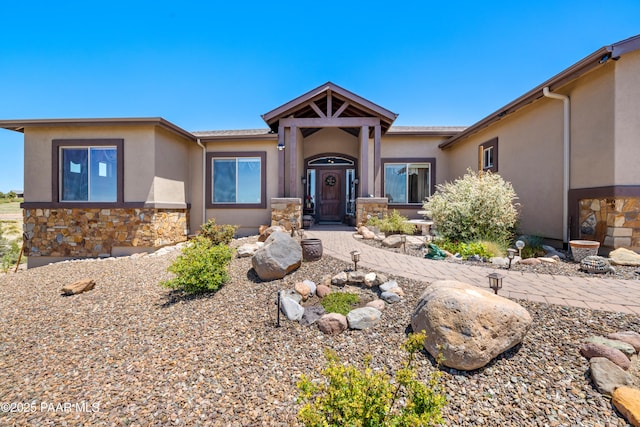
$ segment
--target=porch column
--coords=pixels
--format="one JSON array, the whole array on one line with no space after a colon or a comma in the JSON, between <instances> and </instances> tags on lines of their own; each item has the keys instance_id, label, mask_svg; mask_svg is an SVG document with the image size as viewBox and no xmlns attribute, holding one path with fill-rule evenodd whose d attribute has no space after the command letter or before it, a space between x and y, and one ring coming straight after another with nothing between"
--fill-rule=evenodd
<instances>
[{"instance_id":1,"label":"porch column","mask_svg":"<svg viewBox=\"0 0 640 427\"><path fill-rule=\"evenodd\" d=\"M381 171L381 126L377 124L374 128L374 197L381 197L382 193L382 186L380 173Z\"/></svg>"},{"instance_id":2,"label":"porch column","mask_svg":"<svg viewBox=\"0 0 640 427\"><path fill-rule=\"evenodd\" d=\"M289 148L289 197L298 197L298 183L297 160L297 127L293 124L290 128L288 150Z\"/></svg>"},{"instance_id":3,"label":"porch column","mask_svg":"<svg viewBox=\"0 0 640 427\"><path fill-rule=\"evenodd\" d=\"M366 125L362 125L360 133L360 179L360 197L368 197L369 193L369 160L368 156L369 150L369 127Z\"/></svg>"},{"instance_id":4,"label":"porch column","mask_svg":"<svg viewBox=\"0 0 640 427\"><path fill-rule=\"evenodd\" d=\"M280 149L280 147L284 147L285 143L285 130L284 126L279 126L278 129L278 197L283 198L285 195L285 167L286 169L285 160L285 153L284 149Z\"/></svg>"}]
</instances>

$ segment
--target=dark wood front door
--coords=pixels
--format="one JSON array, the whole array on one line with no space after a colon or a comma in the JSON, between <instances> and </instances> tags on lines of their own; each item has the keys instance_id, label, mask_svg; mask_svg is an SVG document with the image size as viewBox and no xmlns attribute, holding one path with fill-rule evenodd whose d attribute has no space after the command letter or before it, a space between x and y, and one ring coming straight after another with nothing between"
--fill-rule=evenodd
<instances>
[{"instance_id":1,"label":"dark wood front door","mask_svg":"<svg viewBox=\"0 0 640 427\"><path fill-rule=\"evenodd\" d=\"M344 174L344 170L328 169L319 169L318 194L319 194L318 221L342 221L343 212L344 188L343 180Z\"/></svg>"}]
</instances>

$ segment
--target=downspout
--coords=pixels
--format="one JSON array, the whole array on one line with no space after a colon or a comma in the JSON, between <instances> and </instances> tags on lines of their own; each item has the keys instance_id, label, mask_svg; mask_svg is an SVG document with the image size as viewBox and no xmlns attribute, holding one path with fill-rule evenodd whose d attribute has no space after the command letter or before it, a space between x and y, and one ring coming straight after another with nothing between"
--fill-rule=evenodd
<instances>
[{"instance_id":1,"label":"downspout","mask_svg":"<svg viewBox=\"0 0 640 427\"><path fill-rule=\"evenodd\" d=\"M549 87L543 87L543 95L546 97L563 101L563 158L563 244L566 249L569 239L568 208L568 194L570 187L570 103L570 99L568 96L550 92Z\"/></svg>"},{"instance_id":2,"label":"downspout","mask_svg":"<svg viewBox=\"0 0 640 427\"><path fill-rule=\"evenodd\" d=\"M206 148L201 142L200 138L197 138L196 142L202 149L202 221L201 219L203 225L206 221Z\"/></svg>"}]
</instances>

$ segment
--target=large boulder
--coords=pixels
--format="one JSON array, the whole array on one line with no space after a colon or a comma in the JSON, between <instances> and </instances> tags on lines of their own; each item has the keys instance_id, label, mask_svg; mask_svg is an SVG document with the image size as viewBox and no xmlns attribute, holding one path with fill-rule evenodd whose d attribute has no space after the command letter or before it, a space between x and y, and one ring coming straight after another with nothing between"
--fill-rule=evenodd
<instances>
[{"instance_id":1,"label":"large boulder","mask_svg":"<svg viewBox=\"0 0 640 427\"><path fill-rule=\"evenodd\" d=\"M382 246L392 248L398 248L402 246L402 239L401 235L391 235L389 236L388 236L381 242Z\"/></svg>"},{"instance_id":2,"label":"large boulder","mask_svg":"<svg viewBox=\"0 0 640 427\"><path fill-rule=\"evenodd\" d=\"M260 232L259 239L258 237L258 242L266 242L267 239L275 232L286 232L285 228L281 226L276 225L267 228Z\"/></svg>"},{"instance_id":3,"label":"large boulder","mask_svg":"<svg viewBox=\"0 0 640 427\"><path fill-rule=\"evenodd\" d=\"M618 248L609 253L609 259L612 264L617 265L636 266L640 266L640 254L628 249L622 248Z\"/></svg>"},{"instance_id":4,"label":"large boulder","mask_svg":"<svg viewBox=\"0 0 640 427\"><path fill-rule=\"evenodd\" d=\"M252 259L252 265L261 280L270 280L281 279L287 274L299 268L302 262L302 250L298 242L287 233L276 231L270 235L266 241L264 246L256 252Z\"/></svg>"},{"instance_id":5,"label":"large boulder","mask_svg":"<svg viewBox=\"0 0 640 427\"><path fill-rule=\"evenodd\" d=\"M612 402L615 407L626 419L633 427L640 427L640 389L629 387L620 387L613 391Z\"/></svg>"},{"instance_id":6,"label":"large boulder","mask_svg":"<svg viewBox=\"0 0 640 427\"><path fill-rule=\"evenodd\" d=\"M411 323L414 332L426 331L424 347L433 357L437 357L441 347L444 358L443 365L460 370L471 370L481 368L494 358L522 341L532 322L532 318L526 309L515 302L462 282L451 280L442 280L435 282L427 288L420 298L412 316Z\"/></svg>"},{"instance_id":7,"label":"large boulder","mask_svg":"<svg viewBox=\"0 0 640 427\"><path fill-rule=\"evenodd\" d=\"M381 317L381 313L378 309L371 307L361 307L350 311L346 316L348 325L351 329L357 329L361 330L370 328L376 325L379 321Z\"/></svg>"},{"instance_id":8,"label":"large boulder","mask_svg":"<svg viewBox=\"0 0 640 427\"><path fill-rule=\"evenodd\" d=\"M616 388L633 384L633 380L631 376L616 364L604 357L594 357L590 359L590 375L596 389L601 393L610 396Z\"/></svg>"}]
</instances>

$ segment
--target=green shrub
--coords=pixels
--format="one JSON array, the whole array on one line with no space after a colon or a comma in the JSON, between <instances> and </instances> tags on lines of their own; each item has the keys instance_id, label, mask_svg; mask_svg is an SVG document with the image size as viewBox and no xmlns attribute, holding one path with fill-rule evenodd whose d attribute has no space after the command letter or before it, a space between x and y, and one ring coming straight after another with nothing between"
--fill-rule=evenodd
<instances>
[{"instance_id":1,"label":"green shrub","mask_svg":"<svg viewBox=\"0 0 640 427\"><path fill-rule=\"evenodd\" d=\"M228 266L233 256L233 250L226 245L215 245L207 238L199 236L194 239L183 249L182 253L167 270L177 275L172 279L162 282L161 285L169 288L182 290L188 293L194 293L210 291L215 291L229 280Z\"/></svg>"},{"instance_id":2,"label":"green shrub","mask_svg":"<svg viewBox=\"0 0 640 427\"><path fill-rule=\"evenodd\" d=\"M465 259L473 255L477 255L483 258L491 258L496 256L500 256L503 252L497 243L485 241L461 242L454 242L446 240L440 240L435 242L438 247L454 254L458 253Z\"/></svg>"},{"instance_id":3,"label":"green shrub","mask_svg":"<svg viewBox=\"0 0 640 427\"><path fill-rule=\"evenodd\" d=\"M389 234L407 234L411 235L415 233L416 228L414 224L409 223L407 218L401 215L398 211L393 209L391 215L387 214L381 219L377 217L372 217L366 221L368 226L378 227L380 231Z\"/></svg>"},{"instance_id":4,"label":"green shrub","mask_svg":"<svg viewBox=\"0 0 640 427\"><path fill-rule=\"evenodd\" d=\"M525 243L525 247L521 250L521 255L523 259L527 258L531 258L541 256L545 256L546 252L542 247L543 243L543 238L539 236L529 235L522 235L516 240L521 240Z\"/></svg>"},{"instance_id":5,"label":"green shrub","mask_svg":"<svg viewBox=\"0 0 640 427\"><path fill-rule=\"evenodd\" d=\"M339 313L345 315L347 315L352 308L359 300L358 295L346 292L335 292L328 295L321 299L320 303L324 308L327 313Z\"/></svg>"},{"instance_id":6,"label":"green shrub","mask_svg":"<svg viewBox=\"0 0 640 427\"><path fill-rule=\"evenodd\" d=\"M328 364L322 372L326 380L322 382L313 381L303 375L297 386L300 391L300 399L304 404L298 414L299 419L308 427L333 426L434 426L442 423L441 411L446 402L445 395L441 390L439 369L433 372L427 384L416 379L416 373L413 364L416 352L420 351L425 337L424 333L410 335L403 346L408 355L403 367L397 371L393 381L385 372L374 370L370 367L371 356L365 357L363 370L347 365L342 364L335 353L329 350L325 352Z\"/></svg>"},{"instance_id":7,"label":"green shrub","mask_svg":"<svg viewBox=\"0 0 640 427\"><path fill-rule=\"evenodd\" d=\"M232 225L219 225L215 223L215 219L211 219L201 226L201 236L208 238L214 245L222 244L226 245L230 244L234 237L237 227Z\"/></svg>"},{"instance_id":8,"label":"green shrub","mask_svg":"<svg viewBox=\"0 0 640 427\"><path fill-rule=\"evenodd\" d=\"M10 268L16 264L19 257L20 249L18 241L10 241L3 236L2 224L0 224L0 271L6 272Z\"/></svg>"},{"instance_id":9,"label":"green shrub","mask_svg":"<svg viewBox=\"0 0 640 427\"><path fill-rule=\"evenodd\" d=\"M514 228L518 220L517 196L511 184L503 180L501 176L488 172L478 173L468 170L466 174L452 183L440 184L436 186L436 191L423 206L435 223L437 233L441 238L453 241L471 242L477 240L487 240L497 242L508 242L512 236Z\"/></svg>"}]
</instances>

